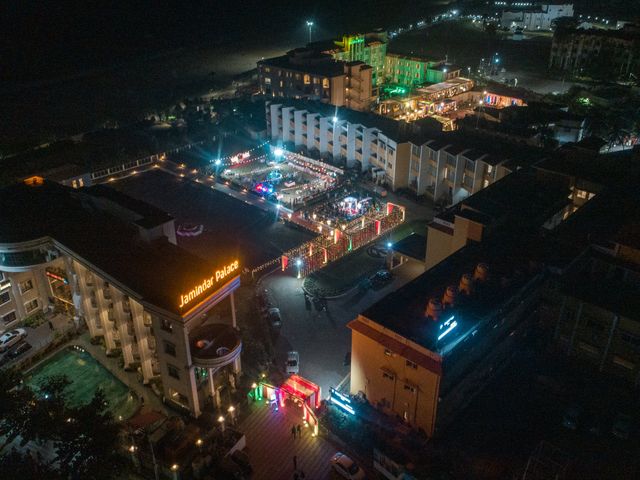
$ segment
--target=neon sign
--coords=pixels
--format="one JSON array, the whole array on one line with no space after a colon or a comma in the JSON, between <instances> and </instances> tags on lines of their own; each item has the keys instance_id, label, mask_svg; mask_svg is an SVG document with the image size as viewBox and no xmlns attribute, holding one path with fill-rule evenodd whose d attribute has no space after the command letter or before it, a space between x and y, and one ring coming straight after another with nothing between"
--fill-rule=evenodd
<instances>
[{"instance_id":1,"label":"neon sign","mask_svg":"<svg viewBox=\"0 0 640 480\"><path fill-rule=\"evenodd\" d=\"M453 316L439 326L441 331L444 327L445 328L443 332L439 335L437 339L438 341L445 337L448 334L457 326L457 321L454 320L455 316Z\"/></svg>"},{"instance_id":2,"label":"neon sign","mask_svg":"<svg viewBox=\"0 0 640 480\"><path fill-rule=\"evenodd\" d=\"M179 308L182 308L196 298L232 273L238 270L240 261L236 260L223 268L215 271L212 276L204 279L201 283L193 287L188 293L180 295L180 301Z\"/></svg>"},{"instance_id":3,"label":"neon sign","mask_svg":"<svg viewBox=\"0 0 640 480\"><path fill-rule=\"evenodd\" d=\"M342 394L335 389L330 387L330 401L334 404L338 406L345 411L353 415L355 414L355 411L351 405L351 400L346 396Z\"/></svg>"}]
</instances>

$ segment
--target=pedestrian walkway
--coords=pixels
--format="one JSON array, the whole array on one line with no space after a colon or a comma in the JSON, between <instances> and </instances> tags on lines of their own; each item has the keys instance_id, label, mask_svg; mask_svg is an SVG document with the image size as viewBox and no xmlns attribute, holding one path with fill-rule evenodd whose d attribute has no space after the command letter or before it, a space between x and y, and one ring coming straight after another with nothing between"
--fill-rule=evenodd
<instances>
[{"instance_id":1,"label":"pedestrian walkway","mask_svg":"<svg viewBox=\"0 0 640 480\"><path fill-rule=\"evenodd\" d=\"M274 479L285 480L294 479L294 456L296 456L298 471L303 471L305 480L322 480L332 478L330 459L336 453L336 449L322 437L312 437L312 430L303 426L302 421L302 409L291 402L287 402L284 407L275 412L267 405L260 403L250 405L251 413L241 424L239 429L245 434L246 438L247 449L253 469L252 480L270 480ZM302 424L301 436L294 438L291 431L293 426Z\"/></svg>"}]
</instances>

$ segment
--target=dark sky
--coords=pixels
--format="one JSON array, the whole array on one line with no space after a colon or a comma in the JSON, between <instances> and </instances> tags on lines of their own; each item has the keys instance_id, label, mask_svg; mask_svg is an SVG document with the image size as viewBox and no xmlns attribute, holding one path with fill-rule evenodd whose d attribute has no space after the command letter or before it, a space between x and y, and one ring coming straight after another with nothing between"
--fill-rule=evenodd
<instances>
[{"instance_id":1,"label":"dark sky","mask_svg":"<svg viewBox=\"0 0 640 480\"><path fill-rule=\"evenodd\" d=\"M0 56L5 64L0 78L14 78L32 73L34 78L53 70L63 71L69 67L82 68L110 63L144 53L153 53L166 48L257 40L265 42L277 41L284 35L304 34L304 20L312 17L327 35L346 30L368 29L377 26L386 26L404 17L411 16L439 2L435 0L324 0L320 2L307 2L299 0L203 0L199 1L103 0L50 1L6 0L0 4Z\"/></svg>"}]
</instances>

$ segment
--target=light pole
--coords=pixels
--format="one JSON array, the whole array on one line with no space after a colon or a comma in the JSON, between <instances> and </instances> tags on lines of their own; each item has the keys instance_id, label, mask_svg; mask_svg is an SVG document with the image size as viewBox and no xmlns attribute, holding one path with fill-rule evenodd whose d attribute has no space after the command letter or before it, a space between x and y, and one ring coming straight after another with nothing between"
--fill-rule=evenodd
<instances>
[{"instance_id":1,"label":"light pole","mask_svg":"<svg viewBox=\"0 0 640 480\"><path fill-rule=\"evenodd\" d=\"M235 407L232 405L228 407L228 411L230 415L232 424L235 425Z\"/></svg>"},{"instance_id":2,"label":"light pole","mask_svg":"<svg viewBox=\"0 0 640 480\"><path fill-rule=\"evenodd\" d=\"M478 129L479 122L481 109L484 103L483 99L478 102L479 104L477 119L476 124L476 129Z\"/></svg>"},{"instance_id":3,"label":"light pole","mask_svg":"<svg viewBox=\"0 0 640 480\"><path fill-rule=\"evenodd\" d=\"M297 278L300 279L301 277L301 271L302 261L301 259L297 259L296 261L296 265L298 270L297 274Z\"/></svg>"},{"instance_id":4,"label":"light pole","mask_svg":"<svg viewBox=\"0 0 640 480\"><path fill-rule=\"evenodd\" d=\"M221 432L224 433L225 429L225 419L222 415L218 417L218 421L220 424Z\"/></svg>"},{"instance_id":5,"label":"light pole","mask_svg":"<svg viewBox=\"0 0 640 480\"><path fill-rule=\"evenodd\" d=\"M307 26L309 31L309 43L313 42L312 41L312 29L314 25L314 22L309 20L307 20L306 23Z\"/></svg>"},{"instance_id":6,"label":"light pole","mask_svg":"<svg viewBox=\"0 0 640 480\"><path fill-rule=\"evenodd\" d=\"M173 480L178 480L178 475L179 465L175 463L171 466L172 476L173 474Z\"/></svg>"}]
</instances>

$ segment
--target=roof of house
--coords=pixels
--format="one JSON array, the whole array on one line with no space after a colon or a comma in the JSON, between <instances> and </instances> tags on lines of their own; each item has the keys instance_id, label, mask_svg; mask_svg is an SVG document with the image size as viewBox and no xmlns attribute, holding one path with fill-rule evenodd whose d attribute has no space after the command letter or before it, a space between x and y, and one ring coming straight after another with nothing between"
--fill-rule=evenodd
<instances>
[{"instance_id":1,"label":"roof of house","mask_svg":"<svg viewBox=\"0 0 640 480\"><path fill-rule=\"evenodd\" d=\"M305 73L329 77L339 76L344 74L344 66L343 62L333 60L331 56L327 54L317 53L309 53L308 55L294 50L285 55L262 60L257 63L263 65Z\"/></svg>"},{"instance_id":2,"label":"roof of house","mask_svg":"<svg viewBox=\"0 0 640 480\"><path fill-rule=\"evenodd\" d=\"M403 255L422 261L425 259L426 247L426 236L415 233L412 234L396 242L392 246L392 250Z\"/></svg>"}]
</instances>

